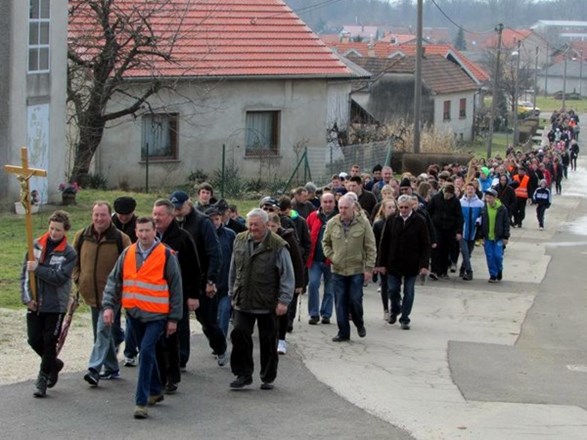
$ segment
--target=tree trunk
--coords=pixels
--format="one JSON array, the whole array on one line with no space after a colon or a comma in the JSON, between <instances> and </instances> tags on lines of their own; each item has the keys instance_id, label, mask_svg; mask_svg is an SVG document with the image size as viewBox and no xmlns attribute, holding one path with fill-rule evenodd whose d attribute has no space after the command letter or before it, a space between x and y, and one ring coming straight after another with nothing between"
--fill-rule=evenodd
<instances>
[{"instance_id":1,"label":"tree trunk","mask_svg":"<svg viewBox=\"0 0 587 440\"><path fill-rule=\"evenodd\" d=\"M103 136L104 128L105 123L102 118L98 116L97 118L86 118L94 120L89 124L80 124L79 140L76 146L74 162L71 176L71 180L76 182L82 187L86 186L91 163L95 153L98 148Z\"/></svg>"}]
</instances>

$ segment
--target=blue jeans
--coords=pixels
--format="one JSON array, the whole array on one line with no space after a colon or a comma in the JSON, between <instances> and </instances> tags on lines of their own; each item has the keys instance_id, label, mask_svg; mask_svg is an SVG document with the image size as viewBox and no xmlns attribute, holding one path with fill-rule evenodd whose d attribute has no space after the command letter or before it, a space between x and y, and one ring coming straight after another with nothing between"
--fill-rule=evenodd
<instances>
[{"instance_id":1,"label":"blue jeans","mask_svg":"<svg viewBox=\"0 0 587 440\"><path fill-rule=\"evenodd\" d=\"M364 277L363 273L347 276L345 276L333 273L331 281L333 293L334 291L337 322L339 331L338 335L342 338L350 338L350 333L349 312L357 329L364 327L363 314L363 306L362 302Z\"/></svg>"},{"instance_id":2,"label":"blue jeans","mask_svg":"<svg viewBox=\"0 0 587 440\"><path fill-rule=\"evenodd\" d=\"M475 240L465 240L464 238L460 240L460 248L462 257L461 272L465 272L472 273L472 268L470 259L474 249L475 245Z\"/></svg>"},{"instance_id":3,"label":"blue jeans","mask_svg":"<svg viewBox=\"0 0 587 440\"><path fill-rule=\"evenodd\" d=\"M96 326L96 333L94 345L90 357L89 364L89 368L99 373L104 366L105 372L110 372L119 371L118 362L116 352L116 345L114 337L114 333L116 326L116 319L111 326L105 326L103 319L103 309L99 309ZM115 316L120 316L120 309L114 310ZM92 314L94 314L94 308L92 308Z\"/></svg>"},{"instance_id":4,"label":"blue jeans","mask_svg":"<svg viewBox=\"0 0 587 440\"><path fill-rule=\"evenodd\" d=\"M310 317L317 317L321 316L329 319L332 315L333 305L333 296L331 284L331 280L332 276L331 271L331 266L321 262L314 261L309 269L308 307L308 310ZM319 291L322 275L324 279L324 294L321 307L320 306L320 295Z\"/></svg>"},{"instance_id":5,"label":"blue jeans","mask_svg":"<svg viewBox=\"0 0 587 440\"><path fill-rule=\"evenodd\" d=\"M399 320L402 323L410 323L410 316L414 300L415 290L416 275L410 276L402 276L389 273L387 275L388 290L390 299L392 304L392 308L390 313L397 316L401 311L401 316ZM402 278L404 287L403 299L402 301L401 292Z\"/></svg>"},{"instance_id":6,"label":"blue jeans","mask_svg":"<svg viewBox=\"0 0 587 440\"><path fill-rule=\"evenodd\" d=\"M486 239L484 245L488 269L489 271L490 277L496 278L498 274L503 271L503 253L504 255L503 240L490 240Z\"/></svg>"},{"instance_id":7,"label":"blue jeans","mask_svg":"<svg viewBox=\"0 0 587 440\"><path fill-rule=\"evenodd\" d=\"M231 297L227 294L218 299L218 325L222 331L225 337L228 337L228 331L232 310L231 301Z\"/></svg>"},{"instance_id":8,"label":"blue jeans","mask_svg":"<svg viewBox=\"0 0 587 440\"><path fill-rule=\"evenodd\" d=\"M131 323L131 327L140 350L140 358L135 401L136 405L146 406L148 401L149 396L161 395L162 387L158 365L156 359L156 348L157 342L164 332L167 321L163 319L154 321L143 322L129 316Z\"/></svg>"}]
</instances>

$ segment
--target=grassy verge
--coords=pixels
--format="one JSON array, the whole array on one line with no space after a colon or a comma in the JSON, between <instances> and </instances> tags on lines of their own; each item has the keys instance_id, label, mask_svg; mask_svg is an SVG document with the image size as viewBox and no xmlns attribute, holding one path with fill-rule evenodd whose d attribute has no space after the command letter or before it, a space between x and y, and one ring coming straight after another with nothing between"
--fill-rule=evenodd
<instances>
[{"instance_id":1,"label":"grassy verge","mask_svg":"<svg viewBox=\"0 0 587 440\"><path fill-rule=\"evenodd\" d=\"M16 308L21 306L20 299L20 274L27 246L24 225L24 217L12 213L2 212L0 216L0 239L3 248L0 254L0 266L2 270L0 274L0 308ZM153 194L131 193L119 191L83 190L77 194L77 205L64 207L60 206L44 206L41 211L33 216L34 237L38 237L46 231L48 218L55 209L64 209L70 214L72 221L72 229L67 236L72 240L74 232L88 225L91 221L91 206L95 200L105 200L111 202L121 195L129 195L137 199L137 215L149 215L154 201L158 198L167 196L167 194ZM256 206L258 202L253 200L239 201L229 201L229 203L236 203L243 217L251 209Z\"/></svg>"}]
</instances>

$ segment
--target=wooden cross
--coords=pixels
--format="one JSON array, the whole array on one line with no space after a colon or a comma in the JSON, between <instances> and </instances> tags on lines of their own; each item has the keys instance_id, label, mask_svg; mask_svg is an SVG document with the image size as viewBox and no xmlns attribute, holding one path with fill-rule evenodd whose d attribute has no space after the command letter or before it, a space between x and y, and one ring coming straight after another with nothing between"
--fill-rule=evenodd
<instances>
[{"instance_id":1,"label":"wooden cross","mask_svg":"<svg viewBox=\"0 0 587 440\"><path fill-rule=\"evenodd\" d=\"M23 146L21 149L21 166L7 165L4 167L6 172L15 174L20 185L20 200L25 211L25 224L28 248L28 261L34 261L33 232L30 191L29 182L31 177L36 176L47 177L46 170L28 167L28 148ZM36 285L34 277L34 272L30 272L30 283L32 295L32 299L36 301Z\"/></svg>"}]
</instances>

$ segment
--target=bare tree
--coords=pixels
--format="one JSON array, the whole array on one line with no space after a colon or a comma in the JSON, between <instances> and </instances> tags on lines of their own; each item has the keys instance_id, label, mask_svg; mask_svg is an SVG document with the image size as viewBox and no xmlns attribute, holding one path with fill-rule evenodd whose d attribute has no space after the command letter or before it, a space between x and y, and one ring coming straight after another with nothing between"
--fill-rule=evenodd
<instances>
[{"instance_id":1,"label":"bare tree","mask_svg":"<svg viewBox=\"0 0 587 440\"><path fill-rule=\"evenodd\" d=\"M138 2L123 0L69 0L69 25L67 91L68 106L71 111L71 122L77 126L78 134L74 149L74 161L71 178L83 183L89 171L91 162L99 146L107 123L127 115L136 114L150 97L173 84L163 81L156 67L162 61L172 63L174 45L178 37L178 31L188 3L169 0ZM129 75L130 71L139 72L144 86L136 96L130 87ZM108 112L108 104L117 95L126 97L127 106Z\"/></svg>"}]
</instances>

